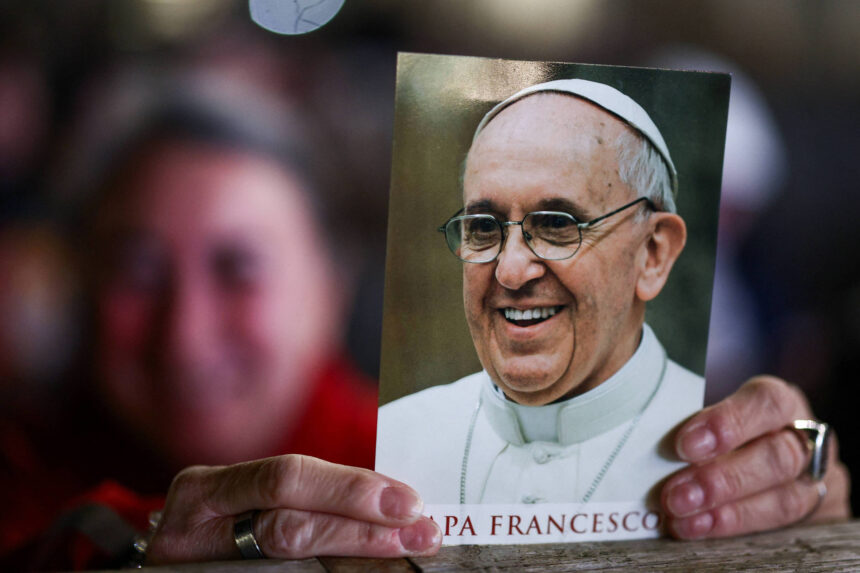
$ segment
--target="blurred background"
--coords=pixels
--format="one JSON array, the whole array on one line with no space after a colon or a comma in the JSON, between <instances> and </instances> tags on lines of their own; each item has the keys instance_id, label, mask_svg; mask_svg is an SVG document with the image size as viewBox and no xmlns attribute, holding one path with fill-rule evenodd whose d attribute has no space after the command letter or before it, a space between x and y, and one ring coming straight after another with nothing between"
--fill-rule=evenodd
<instances>
[{"instance_id":1,"label":"blurred background","mask_svg":"<svg viewBox=\"0 0 860 573\"><path fill-rule=\"evenodd\" d=\"M396 54L397 50L521 59L731 71L733 76L707 373L709 402L722 397L754 373L770 371L804 388L818 416L837 428L845 461L860 475L860 451L853 410L858 397L860 353L860 224L860 166L860 3L853 0L659 1L612 0L444 1L409 3L390 0L346 1L340 13L323 28L302 36L278 36L252 23L246 0L34 0L0 3L0 416L46 414L63 393L65 376L85 342L81 316L81 283L65 231L86 197L94 166L113 126L129 114L147 84L164 74L249 87L300 115L326 138L340 184L323 200L342 216L336 221L343 236L339 258L352 310L345 344L360 368L378 377Z\"/></svg>"}]
</instances>

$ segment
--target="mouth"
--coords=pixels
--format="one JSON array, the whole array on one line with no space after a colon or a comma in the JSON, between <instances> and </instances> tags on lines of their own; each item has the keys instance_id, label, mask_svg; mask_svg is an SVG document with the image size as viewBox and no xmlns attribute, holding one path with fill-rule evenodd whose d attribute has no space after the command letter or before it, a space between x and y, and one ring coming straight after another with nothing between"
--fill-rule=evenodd
<instances>
[{"instance_id":1,"label":"mouth","mask_svg":"<svg viewBox=\"0 0 860 573\"><path fill-rule=\"evenodd\" d=\"M506 321L514 325L521 327L526 327L538 324L550 319L564 307L562 306L549 306L547 307L536 307L528 309L517 309L508 307L499 310L503 315Z\"/></svg>"}]
</instances>

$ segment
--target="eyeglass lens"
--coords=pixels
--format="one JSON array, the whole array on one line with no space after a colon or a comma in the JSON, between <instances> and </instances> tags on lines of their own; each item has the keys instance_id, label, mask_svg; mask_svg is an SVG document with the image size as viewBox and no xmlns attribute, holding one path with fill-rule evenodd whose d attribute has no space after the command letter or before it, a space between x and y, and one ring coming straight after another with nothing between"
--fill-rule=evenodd
<instances>
[{"instance_id":1,"label":"eyeglass lens","mask_svg":"<svg viewBox=\"0 0 860 573\"><path fill-rule=\"evenodd\" d=\"M451 251L463 261L476 263L493 261L500 252L504 236L502 225L494 216L483 214L459 216L450 220L445 227L446 240ZM525 240L534 253L541 258L553 260L565 259L574 255L579 246L581 237L577 222L571 215L561 212L534 212L528 214L521 223Z\"/></svg>"}]
</instances>

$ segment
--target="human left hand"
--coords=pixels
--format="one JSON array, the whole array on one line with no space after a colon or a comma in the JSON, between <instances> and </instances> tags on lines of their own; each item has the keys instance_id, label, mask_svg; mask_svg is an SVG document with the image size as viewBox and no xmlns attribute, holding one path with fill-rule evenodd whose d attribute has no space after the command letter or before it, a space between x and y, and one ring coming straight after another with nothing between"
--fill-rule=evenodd
<instances>
[{"instance_id":1,"label":"human left hand","mask_svg":"<svg viewBox=\"0 0 860 573\"><path fill-rule=\"evenodd\" d=\"M443 538L436 523L421 514L423 504L415 491L407 485L370 470L340 465L301 455L284 455L219 467L193 466L180 472L171 485L161 519L148 546L146 565L238 559L240 554L235 537L236 517L254 508L260 512L251 523L251 532L262 553L271 558L296 559L328 555L371 557L398 557L434 554Z\"/></svg>"},{"instance_id":2,"label":"human left hand","mask_svg":"<svg viewBox=\"0 0 860 573\"><path fill-rule=\"evenodd\" d=\"M838 458L838 449L834 435L829 452L828 468L823 481L827 490L821 489L806 474L811 454L798 432L787 427L798 419L814 419L809 404L799 389L775 377L760 376L751 379L735 393L721 402L700 411L683 424L675 436L675 449L680 458L692 464L670 477L662 488L661 505L666 513L668 530L673 536L684 539L723 537L773 529L800 522L808 523L850 518L848 471ZM827 491L820 500L819 491Z\"/></svg>"}]
</instances>

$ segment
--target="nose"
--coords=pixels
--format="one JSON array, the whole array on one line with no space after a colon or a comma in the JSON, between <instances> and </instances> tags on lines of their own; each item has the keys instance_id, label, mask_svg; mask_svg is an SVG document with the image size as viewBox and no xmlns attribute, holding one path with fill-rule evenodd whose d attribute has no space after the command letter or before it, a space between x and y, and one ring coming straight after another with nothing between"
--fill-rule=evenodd
<instances>
[{"instance_id":1,"label":"nose","mask_svg":"<svg viewBox=\"0 0 860 573\"><path fill-rule=\"evenodd\" d=\"M542 276L546 273L546 268L542 260L534 254L526 242L520 225L518 231L509 227L506 240L496 262L495 276L500 285L510 290L517 290L529 282Z\"/></svg>"},{"instance_id":2,"label":"nose","mask_svg":"<svg viewBox=\"0 0 860 573\"><path fill-rule=\"evenodd\" d=\"M173 285L162 312L161 340L155 342L162 346L161 352L157 352L163 360L163 365L168 368L187 368L205 361L207 353L211 351L211 337L216 329L212 319L212 307L204 290L187 282Z\"/></svg>"}]
</instances>

